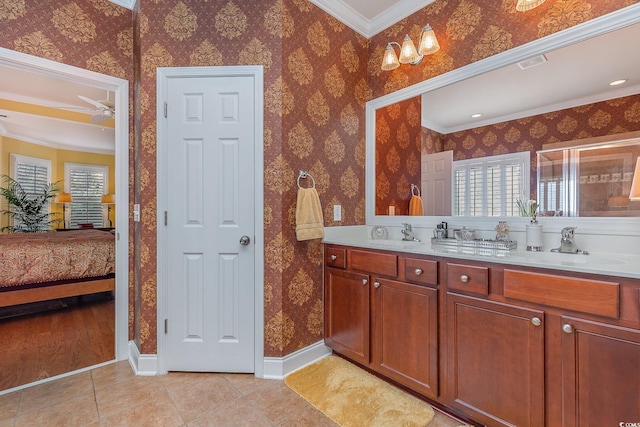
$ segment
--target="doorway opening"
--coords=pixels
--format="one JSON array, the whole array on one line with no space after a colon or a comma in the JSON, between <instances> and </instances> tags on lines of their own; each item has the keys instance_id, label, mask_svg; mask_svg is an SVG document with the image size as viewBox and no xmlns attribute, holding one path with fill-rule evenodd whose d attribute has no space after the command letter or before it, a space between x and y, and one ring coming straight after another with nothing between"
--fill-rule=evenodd
<instances>
[{"instance_id":1,"label":"doorway opening","mask_svg":"<svg viewBox=\"0 0 640 427\"><path fill-rule=\"evenodd\" d=\"M115 319L112 326L115 330L114 360L124 360L128 358L128 266L129 258L128 237L129 147L129 120L128 116L129 90L129 81L37 57L6 49L0 47L0 68L22 71L24 76L35 75L57 80L64 83L74 83L100 89L101 93L110 92L114 94L114 127L115 179L115 222L118 228L114 231L115 237ZM0 392L1 394L91 368L87 367L79 370L55 376ZM9 174L4 169L2 173Z\"/></svg>"}]
</instances>

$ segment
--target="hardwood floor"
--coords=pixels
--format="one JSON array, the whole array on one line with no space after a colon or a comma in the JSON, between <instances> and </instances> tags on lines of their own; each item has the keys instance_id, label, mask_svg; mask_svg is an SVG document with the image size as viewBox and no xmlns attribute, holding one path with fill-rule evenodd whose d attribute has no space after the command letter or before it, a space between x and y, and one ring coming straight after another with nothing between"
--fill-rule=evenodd
<instances>
[{"instance_id":1,"label":"hardwood floor","mask_svg":"<svg viewBox=\"0 0 640 427\"><path fill-rule=\"evenodd\" d=\"M0 390L4 390L111 360L115 358L115 301L106 294L84 296L82 302L77 298L70 298L59 301L55 304L23 305L14 310L0 310ZM34 310L46 310L30 314Z\"/></svg>"}]
</instances>

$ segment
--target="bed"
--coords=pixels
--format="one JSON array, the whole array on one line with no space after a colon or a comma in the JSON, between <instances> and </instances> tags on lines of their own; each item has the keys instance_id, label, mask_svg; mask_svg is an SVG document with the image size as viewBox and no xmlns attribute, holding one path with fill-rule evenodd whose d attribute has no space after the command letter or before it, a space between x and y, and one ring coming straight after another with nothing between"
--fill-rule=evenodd
<instances>
[{"instance_id":1,"label":"bed","mask_svg":"<svg viewBox=\"0 0 640 427\"><path fill-rule=\"evenodd\" d=\"M60 232L0 234L0 307L4 307L22 304L110 291L115 290L115 235L106 231L87 229L83 230Z\"/></svg>"}]
</instances>

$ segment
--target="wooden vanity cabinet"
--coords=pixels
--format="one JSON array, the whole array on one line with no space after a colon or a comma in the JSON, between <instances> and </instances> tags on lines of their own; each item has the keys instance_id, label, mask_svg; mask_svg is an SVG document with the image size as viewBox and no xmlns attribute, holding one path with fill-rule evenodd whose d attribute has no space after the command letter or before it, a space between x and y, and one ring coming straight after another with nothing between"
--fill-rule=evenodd
<instances>
[{"instance_id":1,"label":"wooden vanity cabinet","mask_svg":"<svg viewBox=\"0 0 640 427\"><path fill-rule=\"evenodd\" d=\"M485 262L325 245L325 343L337 352L447 407L453 412L489 426L552 427L606 426L640 422L640 280L634 279Z\"/></svg>"},{"instance_id":2,"label":"wooden vanity cabinet","mask_svg":"<svg viewBox=\"0 0 640 427\"><path fill-rule=\"evenodd\" d=\"M562 389L563 395L562 426L567 427L592 426L613 426L638 422L640 418L640 331L633 329L586 320L570 316L562 316Z\"/></svg>"},{"instance_id":3,"label":"wooden vanity cabinet","mask_svg":"<svg viewBox=\"0 0 640 427\"><path fill-rule=\"evenodd\" d=\"M342 248L327 244L325 251L325 344L338 353L426 396L436 398L438 393L438 295L437 286L438 274L437 261L377 251L352 248L345 248L347 261L344 270L330 267L328 261Z\"/></svg>"},{"instance_id":4,"label":"wooden vanity cabinet","mask_svg":"<svg viewBox=\"0 0 640 427\"><path fill-rule=\"evenodd\" d=\"M640 383L637 372L640 365L640 346L639 311L640 283L635 280L549 270L472 262L467 265L457 261L445 264L447 276L447 315L442 321L447 321L445 404L463 412L476 420L491 426L595 426L616 425L627 420L640 420Z\"/></svg>"},{"instance_id":5,"label":"wooden vanity cabinet","mask_svg":"<svg viewBox=\"0 0 640 427\"><path fill-rule=\"evenodd\" d=\"M371 319L372 343L372 352L371 367L378 372L428 397L436 398L438 394L438 332L437 289L384 278L375 278L371 299L373 310Z\"/></svg>"},{"instance_id":6,"label":"wooden vanity cabinet","mask_svg":"<svg viewBox=\"0 0 640 427\"><path fill-rule=\"evenodd\" d=\"M448 403L453 407L467 414L473 419L492 426L544 426L544 382L545 369L544 364L545 338L543 322L545 312L513 305L490 301L468 296L449 293L447 297L447 379L449 394Z\"/></svg>"},{"instance_id":7,"label":"wooden vanity cabinet","mask_svg":"<svg viewBox=\"0 0 640 427\"><path fill-rule=\"evenodd\" d=\"M370 348L370 336L369 327L370 323L369 296L369 275L330 268L325 268L324 311L324 332L326 345L347 357L357 362L368 365Z\"/></svg>"}]
</instances>

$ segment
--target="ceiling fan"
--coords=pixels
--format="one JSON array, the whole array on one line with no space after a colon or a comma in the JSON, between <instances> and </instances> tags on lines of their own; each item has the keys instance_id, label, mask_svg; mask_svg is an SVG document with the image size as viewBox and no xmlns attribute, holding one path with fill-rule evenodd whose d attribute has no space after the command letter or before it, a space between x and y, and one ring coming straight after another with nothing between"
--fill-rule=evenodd
<instances>
[{"instance_id":1,"label":"ceiling fan","mask_svg":"<svg viewBox=\"0 0 640 427\"><path fill-rule=\"evenodd\" d=\"M115 117L115 104L110 100L109 91L107 91L107 98L102 100L94 100L84 96L78 95L80 99L94 106L96 109L90 120L93 124L99 124L109 120Z\"/></svg>"}]
</instances>

